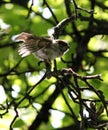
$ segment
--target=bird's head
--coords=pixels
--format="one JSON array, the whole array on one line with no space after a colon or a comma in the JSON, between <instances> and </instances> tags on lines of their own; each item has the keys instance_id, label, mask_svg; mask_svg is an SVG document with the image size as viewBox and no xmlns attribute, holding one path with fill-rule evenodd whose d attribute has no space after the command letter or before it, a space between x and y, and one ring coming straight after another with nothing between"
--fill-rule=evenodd
<instances>
[{"instance_id":1,"label":"bird's head","mask_svg":"<svg viewBox=\"0 0 108 130\"><path fill-rule=\"evenodd\" d=\"M58 39L53 42L56 43L57 43L60 50L64 53L68 51L69 49L70 48L68 43L66 42L68 41Z\"/></svg>"}]
</instances>

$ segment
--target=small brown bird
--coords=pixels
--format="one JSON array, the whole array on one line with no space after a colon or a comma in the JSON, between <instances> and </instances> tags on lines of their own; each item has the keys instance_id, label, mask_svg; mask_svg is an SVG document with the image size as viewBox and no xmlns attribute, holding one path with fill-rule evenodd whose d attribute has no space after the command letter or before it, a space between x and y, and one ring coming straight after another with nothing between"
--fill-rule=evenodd
<instances>
[{"instance_id":1,"label":"small brown bird","mask_svg":"<svg viewBox=\"0 0 108 130\"><path fill-rule=\"evenodd\" d=\"M40 59L50 64L51 62L51 60L55 59L62 56L62 55L66 53L69 48L69 46L67 42L65 40L55 39L40 37L35 36L35 35L23 32L19 34L14 37L14 41L19 42L17 41L21 41L23 42L20 46L18 50L19 54L23 57L27 56L31 54L33 54Z\"/></svg>"}]
</instances>

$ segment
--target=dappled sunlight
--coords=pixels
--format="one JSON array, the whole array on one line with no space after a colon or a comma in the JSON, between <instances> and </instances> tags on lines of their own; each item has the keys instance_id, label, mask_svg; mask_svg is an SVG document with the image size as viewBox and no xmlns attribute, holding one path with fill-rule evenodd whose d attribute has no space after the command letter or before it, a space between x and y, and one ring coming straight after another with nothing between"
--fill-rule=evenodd
<instances>
[{"instance_id":1,"label":"dappled sunlight","mask_svg":"<svg viewBox=\"0 0 108 130\"><path fill-rule=\"evenodd\" d=\"M96 0L86 0L85 2L82 0L28 0L25 1L21 0L2 0L0 4L0 75L0 130L43 130L66 129L79 130L88 129L108 129L108 58L108 1Z\"/></svg>"},{"instance_id":2,"label":"dappled sunlight","mask_svg":"<svg viewBox=\"0 0 108 130\"><path fill-rule=\"evenodd\" d=\"M51 123L54 128L58 128L58 127L62 126L62 120L65 115L64 113L54 110L50 110L52 116L51 119Z\"/></svg>"},{"instance_id":3,"label":"dappled sunlight","mask_svg":"<svg viewBox=\"0 0 108 130\"><path fill-rule=\"evenodd\" d=\"M12 87L13 91L12 92L12 97L16 98L17 97L19 92L20 92L21 89L20 86L19 86L16 84L15 83Z\"/></svg>"},{"instance_id":4,"label":"dappled sunlight","mask_svg":"<svg viewBox=\"0 0 108 130\"><path fill-rule=\"evenodd\" d=\"M6 94L4 89L2 85L0 85L0 104L2 104L5 100L6 102Z\"/></svg>"}]
</instances>

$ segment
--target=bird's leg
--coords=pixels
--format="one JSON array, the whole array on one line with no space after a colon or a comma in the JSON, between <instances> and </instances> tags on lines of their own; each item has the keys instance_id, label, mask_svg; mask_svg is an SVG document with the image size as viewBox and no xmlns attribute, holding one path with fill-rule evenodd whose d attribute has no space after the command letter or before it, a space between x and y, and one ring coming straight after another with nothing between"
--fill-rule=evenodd
<instances>
[{"instance_id":1,"label":"bird's leg","mask_svg":"<svg viewBox=\"0 0 108 130\"><path fill-rule=\"evenodd\" d=\"M51 72L51 62L49 62L45 60L45 63L44 61L46 68L47 73L48 72Z\"/></svg>"},{"instance_id":2,"label":"bird's leg","mask_svg":"<svg viewBox=\"0 0 108 130\"><path fill-rule=\"evenodd\" d=\"M48 80L49 79L51 78L51 62L46 62L45 60L46 71Z\"/></svg>"},{"instance_id":3,"label":"bird's leg","mask_svg":"<svg viewBox=\"0 0 108 130\"><path fill-rule=\"evenodd\" d=\"M51 72L51 62L47 60L43 60L45 61L39 61L38 64L39 67L41 63L44 63L46 68L47 73L48 72Z\"/></svg>"}]
</instances>

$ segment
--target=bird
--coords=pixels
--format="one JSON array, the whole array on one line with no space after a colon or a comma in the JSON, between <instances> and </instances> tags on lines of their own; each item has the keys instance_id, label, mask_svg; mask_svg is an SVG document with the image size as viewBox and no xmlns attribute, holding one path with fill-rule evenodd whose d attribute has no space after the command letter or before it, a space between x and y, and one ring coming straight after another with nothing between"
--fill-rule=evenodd
<instances>
[{"instance_id":1,"label":"bird","mask_svg":"<svg viewBox=\"0 0 108 130\"><path fill-rule=\"evenodd\" d=\"M69 45L66 40L56 39L54 39L50 37L49 38L45 37L40 37L29 33L23 32L21 32L21 33L15 36L14 37L14 41L17 42L22 42L19 46L18 51L20 56L21 54L21 57L25 57L31 54L32 54L42 61L44 61L46 63L51 64L51 61L57 58L62 56L63 55L69 50Z\"/></svg>"}]
</instances>

